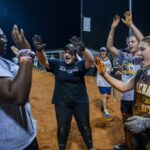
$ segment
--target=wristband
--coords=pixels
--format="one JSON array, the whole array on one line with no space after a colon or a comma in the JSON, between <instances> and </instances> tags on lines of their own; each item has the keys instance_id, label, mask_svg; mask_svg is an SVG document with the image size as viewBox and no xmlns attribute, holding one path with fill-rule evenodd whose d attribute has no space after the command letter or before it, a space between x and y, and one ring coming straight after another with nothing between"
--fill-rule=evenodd
<instances>
[{"instance_id":1,"label":"wristband","mask_svg":"<svg viewBox=\"0 0 150 150\"><path fill-rule=\"evenodd\" d=\"M19 60L20 63L25 62L32 62L32 57L28 56L21 56Z\"/></svg>"},{"instance_id":2,"label":"wristband","mask_svg":"<svg viewBox=\"0 0 150 150\"><path fill-rule=\"evenodd\" d=\"M35 54L35 52L34 52L29 49L23 49L19 51L18 54L18 58L20 58L22 56L28 56L34 58Z\"/></svg>"}]
</instances>

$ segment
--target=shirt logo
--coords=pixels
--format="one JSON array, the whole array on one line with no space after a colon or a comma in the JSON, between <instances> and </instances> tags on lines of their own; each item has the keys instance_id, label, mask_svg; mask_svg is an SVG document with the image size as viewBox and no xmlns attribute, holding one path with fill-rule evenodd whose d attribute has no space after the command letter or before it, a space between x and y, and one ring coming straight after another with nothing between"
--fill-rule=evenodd
<instances>
[{"instance_id":1,"label":"shirt logo","mask_svg":"<svg viewBox=\"0 0 150 150\"><path fill-rule=\"evenodd\" d=\"M137 83L136 88L136 92L143 95L150 97L150 85L142 83Z\"/></svg>"},{"instance_id":2,"label":"shirt logo","mask_svg":"<svg viewBox=\"0 0 150 150\"><path fill-rule=\"evenodd\" d=\"M65 72L69 73L67 74L73 74L71 73L78 72L79 71L78 67L77 67L70 69L66 69L65 66L60 66L59 70Z\"/></svg>"}]
</instances>

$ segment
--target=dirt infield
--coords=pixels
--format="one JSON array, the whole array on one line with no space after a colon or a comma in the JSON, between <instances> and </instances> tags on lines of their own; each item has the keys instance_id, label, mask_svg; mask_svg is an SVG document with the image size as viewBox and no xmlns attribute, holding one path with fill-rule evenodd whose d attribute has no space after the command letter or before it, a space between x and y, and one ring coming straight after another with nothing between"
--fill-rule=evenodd
<instances>
[{"instance_id":1,"label":"dirt infield","mask_svg":"<svg viewBox=\"0 0 150 150\"><path fill-rule=\"evenodd\" d=\"M32 111L34 116L38 123L38 140L40 148L40 150L58 150L57 139L57 132L55 113L54 109L54 105L51 104L51 100L53 92L54 86L54 77L51 73L42 72L39 70L34 69L33 74L33 79L31 93L30 95ZM109 103L109 107L111 116L111 119L105 119L101 113L99 107L100 109L100 95L96 85L96 80L88 76L85 77L87 89L90 101L90 117L93 139L94 150L113 150L114 145L118 143L122 143L124 139L123 129L121 116L120 111L120 107L119 94L117 91L117 102L115 103L112 95ZM67 150L86 150L86 148L84 144L80 134L77 128L75 121L73 120L70 134L67 145Z\"/></svg>"}]
</instances>

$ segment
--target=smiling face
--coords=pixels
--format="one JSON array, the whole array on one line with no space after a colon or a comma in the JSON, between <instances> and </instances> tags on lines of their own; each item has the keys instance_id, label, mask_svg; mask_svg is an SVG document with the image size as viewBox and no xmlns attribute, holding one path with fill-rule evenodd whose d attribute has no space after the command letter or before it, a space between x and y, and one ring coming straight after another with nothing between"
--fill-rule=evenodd
<instances>
[{"instance_id":1,"label":"smiling face","mask_svg":"<svg viewBox=\"0 0 150 150\"><path fill-rule=\"evenodd\" d=\"M141 63L142 67L145 68L150 67L150 39L149 37L149 42L143 41L140 42L139 47L138 55L140 55L142 60Z\"/></svg>"},{"instance_id":2,"label":"smiling face","mask_svg":"<svg viewBox=\"0 0 150 150\"><path fill-rule=\"evenodd\" d=\"M64 60L66 64L73 64L75 62L76 58L76 53L68 49L67 48L64 52Z\"/></svg>"},{"instance_id":3,"label":"smiling face","mask_svg":"<svg viewBox=\"0 0 150 150\"><path fill-rule=\"evenodd\" d=\"M128 47L130 51L130 53L136 53L137 52L139 43L136 37L134 36L130 36L130 37L128 41Z\"/></svg>"}]
</instances>

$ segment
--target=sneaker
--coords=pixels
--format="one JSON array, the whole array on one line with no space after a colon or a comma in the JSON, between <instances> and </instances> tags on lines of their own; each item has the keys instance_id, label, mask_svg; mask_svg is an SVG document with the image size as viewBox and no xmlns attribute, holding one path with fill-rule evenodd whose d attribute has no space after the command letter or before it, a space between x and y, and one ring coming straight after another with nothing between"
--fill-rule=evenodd
<instances>
[{"instance_id":1,"label":"sneaker","mask_svg":"<svg viewBox=\"0 0 150 150\"><path fill-rule=\"evenodd\" d=\"M124 144L117 144L119 145L115 145L114 150L128 150L128 147Z\"/></svg>"},{"instance_id":2,"label":"sneaker","mask_svg":"<svg viewBox=\"0 0 150 150\"><path fill-rule=\"evenodd\" d=\"M108 111L109 110L105 110L104 109L103 114L107 119L108 117L109 119L110 115Z\"/></svg>"}]
</instances>

